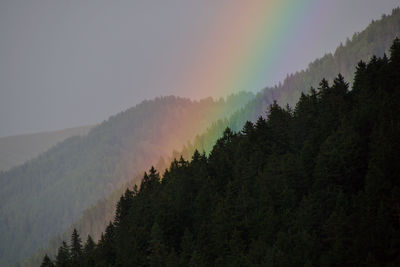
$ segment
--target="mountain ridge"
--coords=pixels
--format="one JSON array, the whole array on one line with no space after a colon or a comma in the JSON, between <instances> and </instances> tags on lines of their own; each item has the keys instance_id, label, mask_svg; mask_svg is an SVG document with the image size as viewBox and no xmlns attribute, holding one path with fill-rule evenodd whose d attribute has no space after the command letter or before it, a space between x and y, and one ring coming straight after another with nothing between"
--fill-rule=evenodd
<instances>
[{"instance_id":1,"label":"mountain ridge","mask_svg":"<svg viewBox=\"0 0 400 267\"><path fill-rule=\"evenodd\" d=\"M86 135L93 126L91 124L86 126L82 126L74 127L52 131L48 131L15 135L0 137L0 171L6 171L36 157L58 143L63 141L68 138L75 135Z\"/></svg>"},{"instance_id":2,"label":"mountain ridge","mask_svg":"<svg viewBox=\"0 0 400 267\"><path fill-rule=\"evenodd\" d=\"M327 54L321 58L316 60L309 64L307 70L300 71L289 75L281 84L274 87L267 87L257 94L255 98L238 111L228 118L215 121L209 126L207 131L198 135L182 150L171 155L169 159L178 158L182 154L188 160L196 149L208 152L212 150L214 144L218 139L225 128L229 127L235 131L240 131L247 120L255 122L260 116L265 116L265 112L275 99L281 105L288 104L293 105L303 92L307 92L312 87L316 87L322 78L326 78L331 82L341 70L343 75L350 80L354 77L355 67L358 61L367 59L375 54L382 56L389 48L394 38L400 34L400 8L394 8L391 15L386 15L382 16L381 20L373 21L364 31L354 34L351 40L346 41L345 45L339 45L334 54ZM70 230L62 236L55 237L51 250L53 254L57 246L55 244L71 234L72 229L76 227L83 235L90 234L99 238L100 232L95 233L88 231L87 225L95 224L95 222L90 220L90 214L97 214L92 219L94 218L104 226L113 218L112 208L118 199L118 193L122 193L125 189L121 188L107 201L102 201L97 208L95 206L85 212L88 212L81 220L70 226ZM101 210L105 209L106 206L109 214L101 214ZM132 187L136 182L128 184ZM364 49L360 50L359 47L365 47Z\"/></svg>"},{"instance_id":3,"label":"mountain ridge","mask_svg":"<svg viewBox=\"0 0 400 267\"><path fill-rule=\"evenodd\" d=\"M275 102L268 108L266 120L262 116L254 123L247 121L239 132L234 132L228 127L216 142L208 156L195 150L190 160L174 160L161 176L153 166L144 174L140 186L127 189L118 202L114 218L105 229L99 241L95 243L89 235L84 247L77 231L73 230L70 245L63 241L54 259L58 266L398 266L400 262L400 153L400 39L396 38L390 49L390 57L372 57L369 62L358 62L352 90L340 73L331 83L322 78L317 89L310 89L309 93L302 93L295 107L282 108ZM42 262L51 265L51 259L46 255Z\"/></svg>"},{"instance_id":4,"label":"mountain ridge","mask_svg":"<svg viewBox=\"0 0 400 267\"><path fill-rule=\"evenodd\" d=\"M226 116L253 97L253 94L244 92L222 99L214 100L210 98L197 101L171 96L157 98L153 100L147 100L125 111L111 117L107 120L91 129L88 135L71 137L32 160L7 172L0 173L0 230L3 234L0 245L0 265L30 256L33 251L46 245L50 237L65 229L80 216L83 210L109 194L130 179L132 174L159 159L159 156L181 147L188 140L193 138L194 134L207 126L215 116ZM196 124L190 128L183 127L191 122L196 117Z\"/></svg>"}]
</instances>

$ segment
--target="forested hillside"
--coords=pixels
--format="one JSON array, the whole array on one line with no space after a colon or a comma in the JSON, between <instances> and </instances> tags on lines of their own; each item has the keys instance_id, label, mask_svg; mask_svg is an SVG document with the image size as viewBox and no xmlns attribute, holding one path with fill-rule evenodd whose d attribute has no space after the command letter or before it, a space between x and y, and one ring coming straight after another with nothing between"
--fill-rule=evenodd
<instances>
[{"instance_id":1,"label":"forested hillside","mask_svg":"<svg viewBox=\"0 0 400 267\"><path fill-rule=\"evenodd\" d=\"M274 100L280 105L285 107L288 103L292 108L300 97L301 93L306 92L312 87L317 87L322 78L330 82L340 73L350 81L352 81L356 70L357 63L361 60L367 61L374 55L381 57L388 52L392 43L395 38L400 36L400 8L394 8L391 15L383 15L379 21L373 21L365 30L360 33L355 33L352 38L346 41L345 45L341 44L337 48L334 54L328 54L310 63L307 69L288 75L286 79L280 84L273 87L267 87L257 94L255 98L244 107L228 118L214 122L212 126L203 134L196 136L191 146L182 152L184 155L188 156L192 154L195 148L201 151L210 151L216 140L221 136L223 129L229 127L235 131L239 131L244 123L248 120L255 122L260 115L264 117L265 111Z\"/></svg>"},{"instance_id":2,"label":"forested hillside","mask_svg":"<svg viewBox=\"0 0 400 267\"><path fill-rule=\"evenodd\" d=\"M229 117L215 121L208 127L207 131L197 135L183 150L174 153L158 165L158 169L163 170L165 165L169 163L170 159L177 158L181 155L188 159L192 156L195 149L209 153L218 138L220 138L225 128L229 127L234 131L240 131L247 120L255 122L259 116L265 116L265 112L275 99L280 105L284 106L288 103L293 106L298 100L302 92L307 92L311 86L316 87L324 77L331 83L338 73L343 73L350 83L356 69L356 64L361 60L367 60L374 55L383 56L384 52L388 52L394 38L400 34L400 8L395 8L390 16L385 15L378 21L374 21L362 32L358 33L337 48L334 54L328 54L310 63L308 69L289 75L281 84L271 88L266 88L259 92L254 99L241 109ZM70 226L68 231L61 235L54 236L47 252L54 253L62 240L71 235L73 228L77 228L81 234L85 236L89 234L93 236L95 240L100 236L100 231L113 217L115 204L124 187L117 189L108 199L99 201L96 205L86 210L80 219ZM31 266L40 261L44 254L43 250L25 265ZM133 185L137 179L136 177L129 185Z\"/></svg>"},{"instance_id":3,"label":"forested hillside","mask_svg":"<svg viewBox=\"0 0 400 267\"><path fill-rule=\"evenodd\" d=\"M390 49L391 57L373 58L367 63L361 62L357 64L352 91L342 75L338 75L331 84L322 79L317 89L311 89L308 94L302 94L294 108L283 108L274 102L269 108L267 119L261 117L254 123L246 122L241 131L236 133L227 128L208 156L195 151L190 161L181 158L174 161L162 176L152 167L144 176L139 188L127 189L118 203L114 219L107 227L97 244L89 237L83 246L78 232L74 231L70 242L63 243L54 259L45 256L42 266L67 266L400 266L400 123L400 40L396 39Z\"/></svg>"},{"instance_id":4,"label":"forested hillside","mask_svg":"<svg viewBox=\"0 0 400 267\"><path fill-rule=\"evenodd\" d=\"M300 97L301 91L307 90L311 86L316 87L322 78L331 81L340 73L352 81L356 69L355 67L360 60L367 61L372 55L381 56L388 51L393 39L400 35L400 7L393 9L391 15L382 15L381 19L377 21L373 21L365 30L360 33L355 33L351 39L347 39L344 44L339 45L333 54L328 54L317 60L309 64L307 70L301 71L287 76L283 83L275 88L267 89L271 95L271 99L279 99L278 103L285 105L288 103L293 106Z\"/></svg>"},{"instance_id":5,"label":"forested hillside","mask_svg":"<svg viewBox=\"0 0 400 267\"><path fill-rule=\"evenodd\" d=\"M65 231L70 224L78 219L86 208L108 195L132 178L136 172L140 171L157 162L160 156L167 155L174 149L181 149L184 143L192 138L200 131L204 131L214 118L227 116L254 96L249 93L241 93L216 101L210 98L199 101L193 101L171 96L144 102L111 118L92 129L88 135L71 137L41 155L37 158L7 172L0 173L0 232L2 236L0 246L0 265L9 264L27 257L48 244L49 239L56 234Z\"/></svg>"},{"instance_id":6,"label":"forested hillside","mask_svg":"<svg viewBox=\"0 0 400 267\"><path fill-rule=\"evenodd\" d=\"M93 126L83 126L81 127L70 128L56 131L44 132L12 136L0 137L0 171L6 171L13 167L21 164L28 160L32 159L49 149L58 143L63 141L68 138L77 135L86 135Z\"/></svg>"}]
</instances>

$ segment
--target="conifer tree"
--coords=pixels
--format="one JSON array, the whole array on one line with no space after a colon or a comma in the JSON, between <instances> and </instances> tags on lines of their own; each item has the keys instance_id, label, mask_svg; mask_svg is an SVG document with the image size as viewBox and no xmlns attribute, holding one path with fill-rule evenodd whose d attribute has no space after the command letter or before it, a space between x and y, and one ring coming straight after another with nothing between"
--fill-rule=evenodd
<instances>
[{"instance_id":1,"label":"conifer tree","mask_svg":"<svg viewBox=\"0 0 400 267\"><path fill-rule=\"evenodd\" d=\"M87 240L83 248L83 259L84 257L83 264L85 266L95 266L95 253L96 245L91 236L89 235L88 234Z\"/></svg>"},{"instance_id":2,"label":"conifer tree","mask_svg":"<svg viewBox=\"0 0 400 267\"><path fill-rule=\"evenodd\" d=\"M40 267L52 267L56 266L54 264L48 256L47 254L46 254L43 259L42 263L41 263Z\"/></svg>"},{"instance_id":3,"label":"conifer tree","mask_svg":"<svg viewBox=\"0 0 400 267\"><path fill-rule=\"evenodd\" d=\"M78 266L82 256L82 242L80 237L76 229L74 229L71 238L71 259L72 263L74 266Z\"/></svg>"},{"instance_id":4,"label":"conifer tree","mask_svg":"<svg viewBox=\"0 0 400 267\"><path fill-rule=\"evenodd\" d=\"M71 256L70 249L66 242L64 241L63 241L61 246L58 251L56 258L56 267L68 267L72 266L71 261Z\"/></svg>"},{"instance_id":5,"label":"conifer tree","mask_svg":"<svg viewBox=\"0 0 400 267\"><path fill-rule=\"evenodd\" d=\"M98 244L97 248L100 259L100 265L110 266L114 265L116 260L115 243L115 229L114 225L110 222L108 226L106 227L105 234L102 234L101 238Z\"/></svg>"}]
</instances>

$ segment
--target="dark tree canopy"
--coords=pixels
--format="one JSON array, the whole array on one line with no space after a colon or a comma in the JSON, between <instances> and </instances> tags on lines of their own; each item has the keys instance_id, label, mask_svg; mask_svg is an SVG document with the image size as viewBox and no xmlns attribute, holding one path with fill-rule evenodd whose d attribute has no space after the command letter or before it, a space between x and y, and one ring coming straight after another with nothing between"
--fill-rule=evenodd
<instances>
[{"instance_id":1,"label":"dark tree canopy","mask_svg":"<svg viewBox=\"0 0 400 267\"><path fill-rule=\"evenodd\" d=\"M260 117L255 124L247 122L237 134L227 127L207 158L196 150L189 162L182 157L173 162L161 177L154 167L144 174L140 189L127 190L118 203L114 222L109 224L97 245L88 239L80 264L87 264L89 257L91 266L383 266L400 266L400 79L400 43L397 38L392 45L390 57L373 57L369 63L359 62L352 89L340 73L332 83L323 80L318 88L302 95L294 109L280 107L276 102L269 106L267 119ZM56 266L62 266L72 256L65 242L56 256Z\"/></svg>"},{"instance_id":2,"label":"dark tree canopy","mask_svg":"<svg viewBox=\"0 0 400 267\"><path fill-rule=\"evenodd\" d=\"M325 55L309 64L307 69L288 75L286 79L274 87L266 87L253 98L242 94L229 98L225 106L220 100L213 103L209 98L196 105L188 105L186 100L182 101L174 97L163 98L152 101L145 101L139 106L112 117L87 138L69 141L38 160L13 172L3 174L1 180L7 181L7 186L0 186L3 205L13 207L9 211L24 210L29 206L30 212L20 212L14 216L3 215L8 219L0 223L0 229L3 234L0 244L0 262L8 262L12 259L21 259L32 254L38 247L48 245L46 249L39 252L30 259L28 266L39 266L45 252L53 256L60 245L60 240L69 240L73 228L77 228L82 236L90 235L97 241L100 237L101 233L115 215L115 205L127 187L131 188L135 183L143 178L143 172L153 163L161 175L174 158L179 159L181 154L186 160L191 158L195 149L208 154L227 126L234 132L240 132L247 120L255 123L260 115L264 115L270 104L275 100L283 107L288 103L294 108L302 93L309 92L310 97L302 105L317 114L321 109L316 109L319 83L325 76L329 87L340 72L348 82L352 82L360 60L367 62L374 54L382 58L382 62L389 60L390 48L394 38L400 34L400 8L395 8L391 14L371 23L363 32L356 33L334 52ZM300 113L294 113L298 118L291 122L299 125L291 128L296 131L294 145L298 149L302 148L305 177L302 181L303 186L311 178L315 163L313 155L319 147L311 144L325 137L310 130L316 122L311 114L302 108ZM171 138L169 144L190 140L179 153L168 149L165 157L160 158L161 147L156 142L149 146L147 141L150 136L153 141L162 140L166 133ZM267 131L263 136L263 140L255 140L260 134L249 135L249 141L261 144L255 149L245 147L256 157L262 157L266 150L271 148ZM241 174L246 180L259 171L253 161ZM217 114L216 110L225 107L231 107L230 112L226 112L218 119L207 114ZM364 73L357 79L367 85L358 88L369 88L375 79L367 79L360 77L370 74ZM188 122L196 121L196 126L189 129L175 125L184 125ZM46 201L39 201L49 195L66 196ZM110 191L103 191L109 185L118 186ZM368 99L369 91L364 89L361 93ZM391 81L397 79L400 75L392 74ZM53 181L66 181L57 183L58 187L53 187ZM119 178L128 179L123 181L121 188ZM370 105L374 105L373 99L369 97ZM263 128L262 121L259 122L258 128ZM47 194L49 188L53 189L52 194ZM336 116L325 115L331 120ZM204 126L204 131L199 129L200 124ZM16 203L6 203L15 199ZM310 85L315 88L310 92ZM142 149L135 149L136 144ZM101 196L92 193L100 192ZM98 197L99 201L91 202ZM309 136L304 144L305 136ZM62 225L70 227L62 229ZM68 213L73 216L63 216Z\"/></svg>"}]
</instances>

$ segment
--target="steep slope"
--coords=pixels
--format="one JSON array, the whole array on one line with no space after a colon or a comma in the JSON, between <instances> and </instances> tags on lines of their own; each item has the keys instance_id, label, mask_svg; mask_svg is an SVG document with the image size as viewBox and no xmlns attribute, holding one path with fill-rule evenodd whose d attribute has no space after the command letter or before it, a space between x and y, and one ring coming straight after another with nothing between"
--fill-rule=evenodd
<instances>
[{"instance_id":1,"label":"steep slope","mask_svg":"<svg viewBox=\"0 0 400 267\"><path fill-rule=\"evenodd\" d=\"M22 164L27 161L36 157L58 143L63 141L68 138L77 135L86 135L93 126L83 126L54 131L44 132L4 137L0 137L0 171L6 171L15 166Z\"/></svg>"},{"instance_id":2,"label":"steep slope","mask_svg":"<svg viewBox=\"0 0 400 267\"><path fill-rule=\"evenodd\" d=\"M214 146L208 157L195 152L191 161L175 160L161 178L153 167L143 177L140 189L126 190L118 202L114 221L108 225L96 246L90 238L82 250L78 233L74 231L70 248L64 243L57 254L56 261L61 266L399 266L400 260L400 149L400 38L393 42L390 58L372 58L369 63L358 63L352 90L342 76L338 75L331 85L323 79L317 89L302 95L294 110L280 107L275 103L270 106L267 119L259 118L255 124L247 122L240 133L234 133L228 127Z\"/></svg>"},{"instance_id":3,"label":"steep slope","mask_svg":"<svg viewBox=\"0 0 400 267\"><path fill-rule=\"evenodd\" d=\"M9 171L0 174L0 230L2 234L0 246L0 264L10 263L28 256L48 242L50 237L64 230L82 214L83 210L107 195L133 177L134 173L143 169L174 149L180 149L185 142L193 137L199 131L204 130L214 118L228 115L254 96L248 93L242 93L217 101L210 98L196 102L176 97L164 97L142 103L109 119L91 130L88 135L71 137L41 155L37 158Z\"/></svg>"},{"instance_id":4,"label":"steep slope","mask_svg":"<svg viewBox=\"0 0 400 267\"><path fill-rule=\"evenodd\" d=\"M352 38L345 41L344 45L341 43L333 54L328 54L317 60L309 64L307 70L301 71L294 74L288 75L282 84L274 88L267 88L272 99L277 99L280 104L285 105L288 103L293 106L300 97L300 93L308 90L310 86L316 87L322 78L332 81L339 73L348 78L349 82L353 79L357 63L361 60L368 61L372 55L380 57L385 53L387 54L392 43L393 39L400 36L400 7L393 9L391 15L382 15L381 19L377 21L372 21L368 27L360 33L355 33Z\"/></svg>"},{"instance_id":5,"label":"steep slope","mask_svg":"<svg viewBox=\"0 0 400 267\"><path fill-rule=\"evenodd\" d=\"M244 123L248 120L255 122L259 116L265 116L265 112L274 101L283 106L288 105L292 107L299 99L301 93L308 92L311 87L317 87L320 81L324 79L331 82L339 73L348 78L349 82L353 79L357 63L361 60L367 61L374 55L381 57L386 53L387 54L394 38L400 36L400 7L392 9L392 15L383 15L381 19L377 21L373 21L365 30L360 33L355 33L351 39L346 40L345 45L341 44L338 46L334 54L327 54L309 64L307 69L288 75L282 83L273 87L267 87L260 91L253 100L241 109L237 111L231 116L214 122L204 133L197 135L188 147L180 153L186 156L190 156L195 149L207 152L211 150L216 140L220 137L223 130L228 126L235 131L239 131Z\"/></svg>"},{"instance_id":6,"label":"steep slope","mask_svg":"<svg viewBox=\"0 0 400 267\"><path fill-rule=\"evenodd\" d=\"M210 151L214 143L221 135L224 128L229 127L235 131L239 131L247 120L256 121L259 116L265 116L265 111L274 101L283 106L288 104L293 107L300 97L301 93L310 91L310 87L317 87L321 80L325 79L331 82L340 73L350 81L353 79L357 63L361 60L369 60L373 55L382 56L388 52L394 38L400 36L400 8L394 8L391 15L383 15L380 21L373 21L363 32L354 34L351 40L347 40L345 45L340 44L334 54L328 54L310 63L307 69L288 75L286 79L280 84L274 87L267 87L257 94L255 98L244 107L226 119L217 121L205 132L194 139L190 148L182 152L186 156L193 154L193 148L206 151Z\"/></svg>"},{"instance_id":7,"label":"steep slope","mask_svg":"<svg viewBox=\"0 0 400 267\"><path fill-rule=\"evenodd\" d=\"M356 64L361 60L367 60L375 54L381 56L388 51L393 39L400 34L400 8L393 9L391 16L384 15L380 20L372 22L365 30L360 33L354 34L351 40L347 40L344 45L340 45L336 50L334 54L328 54L310 63L308 69L289 75L281 84L271 88L266 88L259 92L254 99L249 102L246 106L229 117L213 122L205 132L196 136L182 151L173 153L170 159L177 158L182 154L186 159L190 158L194 151L194 149L209 152L226 127L229 127L235 131L240 131L247 120L255 122L259 116L265 116L269 106L275 100L282 105L288 103L292 105L297 102L302 92L308 92L311 86L316 87L323 78L332 81L340 71L350 82L356 69ZM47 251L54 254L62 239L69 238L73 228L77 228L83 236L89 234L96 238L100 237L101 231L114 216L114 207L120 193L124 191L124 188L120 188L108 199L99 202L94 206L84 212L84 216L79 219L74 225L70 226L69 230L61 236L55 236ZM43 258L44 250L35 256L35 260L28 262L26 266L35 266L30 263L32 262L38 263ZM166 164L157 166L159 170L163 170ZM168 163L169 159L164 161Z\"/></svg>"}]
</instances>

